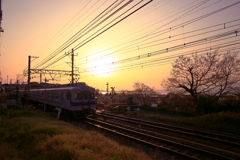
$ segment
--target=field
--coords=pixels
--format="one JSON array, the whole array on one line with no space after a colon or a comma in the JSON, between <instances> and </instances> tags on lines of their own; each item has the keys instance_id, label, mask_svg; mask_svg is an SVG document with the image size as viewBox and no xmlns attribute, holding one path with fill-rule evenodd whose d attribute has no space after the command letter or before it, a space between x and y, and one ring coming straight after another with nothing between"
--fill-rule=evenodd
<instances>
[{"instance_id":1,"label":"field","mask_svg":"<svg viewBox=\"0 0 240 160\"><path fill-rule=\"evenodd\" d=\"M54 118L40 111L30 108L14 110L7 110L1 107L0 110L0 150L1 150L0 154L1 160L24 160L28 159L41 160L56 160L54 159L62 160L113 160L147 160L151 158L138 150L118 144L117 142L113 141L99 133L94 131L88 131L82 128L78 128L70 124Z\"/></svg>"}]
</instances>

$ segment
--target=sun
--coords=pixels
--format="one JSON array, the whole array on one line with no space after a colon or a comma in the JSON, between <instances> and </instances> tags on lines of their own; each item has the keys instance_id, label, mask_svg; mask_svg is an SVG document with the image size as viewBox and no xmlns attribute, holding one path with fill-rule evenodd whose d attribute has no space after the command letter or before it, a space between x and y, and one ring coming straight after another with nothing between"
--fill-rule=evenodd
<instances>
[{"instance_id":1,"label":"sun","mask_svg":"<svg viewBox=\"0 0 240 160\"><path fill-rule=\"evenodd\" d=\"M92 75L96 76L100 76L101 77L106 76L112 73L116 67L114 65L115 58L108 53L110 52L103 51L105 52L100 52L95 54L90 57L88 57L88 61L89 61L86 66L87 66L86 71Z\"/></svg>"}]
</instances>

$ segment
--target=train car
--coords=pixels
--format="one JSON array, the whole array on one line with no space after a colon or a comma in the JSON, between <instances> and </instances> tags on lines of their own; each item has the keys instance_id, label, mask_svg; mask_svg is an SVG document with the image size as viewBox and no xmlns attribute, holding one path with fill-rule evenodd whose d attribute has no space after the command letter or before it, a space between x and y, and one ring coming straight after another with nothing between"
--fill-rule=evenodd
<instances>
[{"instance_id":1,"label":"train car","mask_svg":"<svg viewBox=\"0 0 240 160\"><path fill-rule=\"evenodd\" d=\"M60 111L61 113L61 109L71 111L73 111L74 114L79 113L85 115L91 113L93 113L96 109L95 89L92 87L88 86L84 83L77 83L73 85L67 84L69 85L61 85L49 87L33 88L30 89L30 93L29 94L24 90L19 90L19 96L26 99L28 95L29 96L29 100L43 104L56 107L57 107L58 110L60 107Z\"/></svg>"}]
</instances>

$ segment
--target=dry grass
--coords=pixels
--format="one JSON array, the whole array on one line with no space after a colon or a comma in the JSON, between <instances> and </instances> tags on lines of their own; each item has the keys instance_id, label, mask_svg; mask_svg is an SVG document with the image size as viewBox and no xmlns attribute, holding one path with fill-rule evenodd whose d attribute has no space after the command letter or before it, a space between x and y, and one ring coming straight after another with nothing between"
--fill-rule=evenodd
<instances>
[{"instance_id":1,"label":"dry grass","mask_svg":"<svg viewBox=\"0 0 240 160\"><path fill-rule=\"evenodd\" d=\"M74 127L70 124L49 117L45 114L32 109L20 109L22 110L9 111L4 115L0 115L2 121L2 125L0 128L0 154L1 160L24 160L28 159L41 160L102 160L146 160L151 159L146 154L138 152L138 150L120 145L116 142L105 137L101 134L93 131L88 131Z\"/></svg>"},{"instance_id":2,"label":"dry grass","mask_svg":"<svg viewBox=\"0 0 240 160\"><path fill-rule=\"evenodd\" d=\"M80 159L93 160L127 160L144 159L150 159L144 154L138 153L135 149L128 148L121 146L117 143L110 140L104 137L100 134L92 131L90 135L88 131L76 131L75 133L67 134L63 134L48 138L45 142L40 145L37 149L41 155L39 158L42 159L72 159L76 160Z\"/></svg>"}]
</instances>

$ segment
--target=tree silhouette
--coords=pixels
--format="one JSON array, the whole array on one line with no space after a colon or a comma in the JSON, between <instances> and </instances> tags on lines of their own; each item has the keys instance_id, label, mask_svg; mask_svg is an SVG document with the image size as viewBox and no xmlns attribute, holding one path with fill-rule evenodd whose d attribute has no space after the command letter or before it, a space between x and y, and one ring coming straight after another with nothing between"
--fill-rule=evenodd
<instances>
[{"instance_id":1,"label":"tree silhouette","mask_svg":"<svg viewBox=\"0 0 240 160\"><path fill-rule=\"evenodd\" d=\"M217 51L213 52L202 55L193 54L189 57L180 56L173 64L173 68L170 74L170 77L162 81L162 86L167 89L170 90L184 91L190 94L193 98L198 107L203 108L203 105L207 105L200 102L200 96L205 95L211 95L212 101L217 100L231 91L240 80L239 76L240 74L240 60L238 57L238 51L229 51L225 54L221 54Z\"/></svg>"},{"instance_id":2,"label":"tree silhouette","mask_svg":"<svg viewBox=\"0 0 240 160\"><path fill-rule=\"evenodd\" d=\"M135 93L135 97L141 104L146 105L150 105L147 103L150 103L151 99L151 97L158 95L157 94L154 90L154 88L151 88L143 83L137 82L135 82L133 86Z\"/></svg>"}]
</instances>

